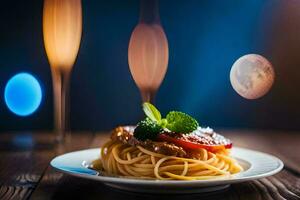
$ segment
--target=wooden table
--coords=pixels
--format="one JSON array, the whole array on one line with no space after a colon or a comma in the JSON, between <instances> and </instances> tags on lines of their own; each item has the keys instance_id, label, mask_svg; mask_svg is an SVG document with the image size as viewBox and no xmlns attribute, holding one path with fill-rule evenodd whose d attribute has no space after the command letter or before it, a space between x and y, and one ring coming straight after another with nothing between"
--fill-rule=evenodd
<instances>
[{"instance_id":1,"label":"wooden table","mask_svg":"<svg viewBox=\"0 0 300 200\"><path fill-rule=\"evenodd\" d=\"M108 137L108 133L91 133L87 132L73 133L64 144L58 145L54 143L54 133L14 133L0 134L0 199L105 199L109 200L120 199L124 200L129 199L141 199L145 200L162 199L170 200L185 199L249 199L257 200L262 199L300 199L300 132L268 131L224 130L219 132L232 139L236 146L244 147L262 151L275 155L284 161L285 167L281 172L274 176L254 181L247 182L240 184L232 184L229 189L215 193L187 195L155 195L132 193L112 189L100 183L73 177L57 172L48 165L51 159L60 154L76 150L101 146Z\"/></svg>"}]
</instances>

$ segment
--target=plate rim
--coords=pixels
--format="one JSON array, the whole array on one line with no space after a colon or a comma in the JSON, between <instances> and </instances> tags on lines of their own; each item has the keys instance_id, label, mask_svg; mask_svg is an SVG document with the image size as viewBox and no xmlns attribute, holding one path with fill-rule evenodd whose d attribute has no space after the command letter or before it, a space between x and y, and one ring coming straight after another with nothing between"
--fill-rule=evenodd
<instances>
[{"instance_id":1,"label":"plate rim","mask_svg":"<svg viewBox=\"0 0 300 200\"><path fill-rule=\"evenodd\" d=\"M284 163L277 157L267 153L246 148L236 147L232 147L236 151L240 150L244 151L248 151L252 153L263 155L271 158L278 163L278 167L271 171L261 174L244 177L234 177L240 174L244 172L242 172L235 175L231 178L227 179L222 179L200 180L189 180L191 181L183 180L185 181L177 180L155 180L139 179L118 177L106 176L102 176L82 173L74 172L67 170L62 169L58 167L54 164L57 160L62 158L64 156L81 152L88 151L100 151L101 148L92 148L74 151L59 155L52 159L50 163L51 167L57 171L77 177L99 181L105 183L122 184L126 184L137 185L137 184L145 186L154 186L152 185L160 186L164 185L173 186L182 186L180 185L189 186L201 186L206 187L204 186L220 185L236 183L259 179L266 177L271 176L281 171L284 167ZM237 158L248 162L250 161L243 158ZM246 172L252 168L252 166L246 171ZM82 162L86 160L83 159Z\"/></svg>"}]
</instances>

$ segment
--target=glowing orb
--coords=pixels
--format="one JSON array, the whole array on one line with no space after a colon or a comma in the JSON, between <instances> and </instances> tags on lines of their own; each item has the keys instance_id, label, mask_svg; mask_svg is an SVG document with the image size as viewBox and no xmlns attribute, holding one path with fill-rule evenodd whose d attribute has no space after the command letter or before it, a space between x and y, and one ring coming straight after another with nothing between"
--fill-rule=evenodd
<instances>
[{"instance_id":1,"label":"glowing orb","mask_svg":"<svg viewBox=\"0 0 300 200\"><path fill-rule=\"evenodd\" d=\"M42 99L42 91L39 83L31 74L25 73L19 73L12 77L7 83L5 89L4 95L6 104L10 111L11 111L17 115L22 116L27 116L31 114L36 111L40 104Z\"/></svg>"},{"instance_id":2,"label":"glowing orb","mask_svg":"<svg viewBox=\"0 0 300 200\"><path fill-rule=\"evenodd\" d=\"M243 97L247 99L256 99L261 97L267 93L270 89L274 83L275 75L274 70L270 62L265 58L259 55L253 54L249 54L244 56L243 56L236 61L233 65L230 72L230 79L232 86L237 93Z\"/></svg>"}]
</instances>

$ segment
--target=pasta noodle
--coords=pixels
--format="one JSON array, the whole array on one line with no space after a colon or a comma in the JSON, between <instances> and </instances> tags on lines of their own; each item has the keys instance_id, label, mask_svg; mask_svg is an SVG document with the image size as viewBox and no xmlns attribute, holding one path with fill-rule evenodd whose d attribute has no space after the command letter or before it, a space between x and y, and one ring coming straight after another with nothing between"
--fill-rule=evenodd
<instances>
[{"instance_id":1,"label":"pasta noodle","mask_svg":"<svg viewBox=\"0 0 300 200\"><path fill-rule=\"evenodd\" d=\"M202 148L197 151L197 158L188 158L164 155L150 151L140 146L130 146L117 141L110 140L102 147L101 154L101 159L94 163L94 169L101 170L110 175L117 175L122 176L148 179L171 180L203 180L228 177L243 170L242 168L235 159L229 156L229 150L225 150L214 153L208 151Z\"/></svg>"}]
</instances>

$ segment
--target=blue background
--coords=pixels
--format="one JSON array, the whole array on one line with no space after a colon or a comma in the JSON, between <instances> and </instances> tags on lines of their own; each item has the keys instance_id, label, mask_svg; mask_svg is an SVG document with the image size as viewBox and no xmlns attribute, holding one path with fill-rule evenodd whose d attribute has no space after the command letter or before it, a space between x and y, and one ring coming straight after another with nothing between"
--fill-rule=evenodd
<instances>
[{"instance_id":1,"label":"blue background","mask_svg":"<svg viewBox=\"0 0 300 200\"><path fill-rule=\"evenodd\" d=\"M170 51L168 72L156 98L156 104L163 114L172 109L186 112L196 117L201 124L216 127L279 129L299 129L300 115L299 77L300 23L300 2L279 0L256 0L246 1L234 0L178 1L164 0L160 2L161 21L168 39ZM89 0L83 2L83 32L81 45L77 60L73 70L71 84L71 126L73 130L108 130L117 125L136 123L143 115L140 108L141 98L129 71L127 57L128 42L132 31L138 21L139 1L129 0L117 0L107 1ZM42 25L42 13L43 1L20 1L3 2L0 9L0 21L1 25L0 44L0 131L17 130L51 130L53 126L52 86L50 69L43 44ZM232 89L229 79L230 68L236 59L247 53L255 53L263 55L273 63L276 75L275 83L272 89L265 97L255 100L245 100ZM26 118L19 117L13 114L6 108L3 95L6 82L15 74L22 71L31 73L37 77L42 85L43 93L43 101L38 111Z\"/></svg>"}]
</instances>

